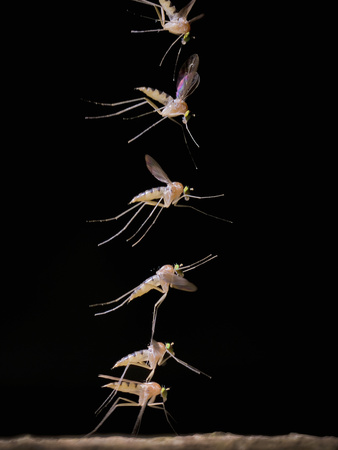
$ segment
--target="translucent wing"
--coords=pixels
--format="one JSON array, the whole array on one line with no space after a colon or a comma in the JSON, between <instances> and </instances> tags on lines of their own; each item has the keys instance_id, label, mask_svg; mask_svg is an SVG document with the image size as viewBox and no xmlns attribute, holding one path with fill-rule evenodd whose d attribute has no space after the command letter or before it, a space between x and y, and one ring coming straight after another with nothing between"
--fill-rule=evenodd
<instances>
[{"instance_id":1,"label":"translucent wing","mask_svg":"<svg viewBox=\"0 0 338 450\"><path fill-rule=\"evenodd\" d=\"M171 182L167 175L156 161L150 156L149 155L145 155L145 157L146 165L151 174L158 180L166 184L170 184Z\"/></svg>"},{"instance_id":2,"label":"translucent wing","mask_svg":"<svg viewBox=\"0 0 338 450\"><path fill-rule=\"evenodd\" d=\"M199 63L199 58L197 54L193 54L181 67L178 75L176 89L176 98L179 98L183 100L189 96L198 86L200 79L199 75L197 71Z\"/></svg>"},{"instance_id":3,"label":"translucent wing","mask_svg":"<svg viewBox=\"0 0 338 450\"><path fill-rule=\"evenodd\" d=\"M162 276L161 277L164 281L169 283L171 287L181 290L191 292L197 291L197 287L186 279L180 276L173 274L168 273L164 273L160 275Z\"/></svg>"},{"instance_id":4,"label":"translucent wing","mask_svg":"<svg viewBox=\"0 0 338 450\"><path fill-rule=\"evenodd\" d=\"M180 18L182 18L186 19L196 0L191 0L187 5L180 10L177 14Z\"/></svg>"}]
</instances>

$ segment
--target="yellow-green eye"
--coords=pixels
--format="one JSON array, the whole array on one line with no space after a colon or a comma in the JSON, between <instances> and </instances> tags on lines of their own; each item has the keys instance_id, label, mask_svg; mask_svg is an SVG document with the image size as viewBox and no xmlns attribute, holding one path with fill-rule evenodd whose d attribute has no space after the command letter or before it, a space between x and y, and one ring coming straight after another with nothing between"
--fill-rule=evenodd
<instances>
[{"instance_id":1,"label":"yellow-green eye","mask_svg":"<svg viewBox=\"0 0 338 450\"><path fill-rule=\"evenodd\" d=\"M188 201L189 199L189 197L191 189L190 190L189 186L185 186L183 190L183 195L185 200Z\"/></svg>"},{"instance_id":2,"label":"yellow-green eye","mask_svg":"<svg viewBox=\"0 0 338 450\"><path fill-rule=\"evenodd\" d=\"M191 39L190 32L188 32L183 36L182 40L182 44L184 45Z\"/></svg>"},{"instance_id":3,"label":"yellow-green eye","mask_svg":"<svg viewBox=\"0 0 338 450\"><path fill-rule=\"evenodd\" d=\"M191 117L191 113L190 110L187 110L184 115L184 117L186 121L187 123Z\"/></svg>"},{"instance_id":4,"label":"yellow-green eye","mask_svg":"<svg viewBox=\"0 0 338 450\"><path fill-rule=\"evenodd\" d=\"M182 264L174 264L174 270L176 274L177 275L183 277L184 275L182 270L180 270L180 266L181 267L184 265Z\"/></svg>"},{"instance_id":5,"label":"yellow-green eye","mask_svg":"<svg viewBox=\"0 0 338 450\"><path fill-rule=\"evenodd\" d=\"M163 399L163 401L166 401L167 399L167 389L164 387L162 387L161 390L161 395Z\"/></svg>"},{"instance_id":6,"label":"yellow-green eye","mask_svg":"<svg viewBox=\"0 0 338 450\"><path fill-rule=\"evenodd\" d=\"M168 349L168 352L174 355L173 344L174 343L166 343L165 345L167 351Z\"/></svg>"}]
</instances>

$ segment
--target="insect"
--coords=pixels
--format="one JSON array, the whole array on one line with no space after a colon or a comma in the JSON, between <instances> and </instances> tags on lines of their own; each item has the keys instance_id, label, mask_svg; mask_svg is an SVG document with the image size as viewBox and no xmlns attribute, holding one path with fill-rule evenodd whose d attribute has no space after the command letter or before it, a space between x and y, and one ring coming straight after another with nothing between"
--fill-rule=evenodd
<instances>
[{"instance_id":1,"label":"insect","mask_svg":"<svg viewBox=\"0 0 338 450\"><path fill-rule=\"evenodd\" d=\"M118 236L127 229L130 224L144 207L146 204L154 207L148 216L138 229L127 241L133 239L140 231L146 223L152 216L157 208L160 208L153 221L143 234L132 246L137 245L149 231L156 221L159 215L165 207L169 209L170 205L182 207L189 207L203 214L228 222L232 221L214 216L189 205L178 205L178 203L183 197L186 201L192 198L201 199L222 197L224 194L208 196L195 196L190 193L193 189L178 182L172 182L157 162L150 155L145 155L146 166L152 175L158 180L166 184L166 186L161 186L147 190L135 196L128 204L136 203L134 205L115 217L106 219L100 219L90 220L87 222L104 222L118 219L135 208L139 208L136 212L121 230L108 239L98 244L99 245L105 244Z\"/></svg>"},{"instance_id":2,"label":"insect","mask_svg":"<svg viewBox=\"0 0 338 450\"><path fill-rule=\"evenodd\" d=\"M185 101L188 96L192 94L199 84L200 78L197 70L199 63L199 58L197 54L194 54L183 64L179 72L176 87L176 97L174 98L162 91L148 87L137 87L136 89L147 96L110 104L91 101L89 102L105 106L117 106L128 103L142 101L134 105L114 113L103 115L86 117L86 119L96 119L112 117L126 112L143 105L148 104L154 109L149 113L157 112L162 118L151 125L136 136L129 140L128 143L132 142L161 122L169 118L175 123L182 126L174 119L182 115L182 121L191 138L197 147L199 146L193 137L188 127L188 121L192 116L187 104ZM185 142L194 164L197 169L197 167L189 149L185 136L183 127L182 129ZM163 105L160 107L151 100L154 100ZM135 117L140 117L150 112Z\"/></svg>"},{"instance_id":3,"label":"insect","mask_svg":"<svg viewBox=\"0 0 338 450\"><path fill-rule=\"evenodd\" d=\"M199 374L202 374L210 378L210 376L179 359L175 355L173 347L174 343L166 343L158 342L153 339L147 349L134 352L124 357L115 363L112 369L119 367L126 367L121 377L123 378L130 365L141 367L151 371L146 379L147 382L151 381L157 366L161 366L170 358L172 358L189 369Z\"/></svg>"},{"instance_id":4,"label":"insect","mask_svg":"<svg viewBox=\"0 0 338 450\"><path fill-rule=\"evenodd\" d=\"M125 367L120 379L121 384L130 365L132 365L146 369L151 371L146 379L146 382L150 382L154 374L156 367L165 364L168 359L172 357L179 363L191 370L199 374L202 374L210 378L212 377L176 357L173 348L174 343L165 343L158 342L153 339L147 349L139 350L128 355L116 362L112 369L119 367ZM95 413L99 413L108 403L110 403L117 393L117 389L111 393L98 409Z\"/></svg>"},{"instance_id":5,"label":"insect","mask_svg":"<svg viewBox=\"0 0 338 450\"><path fill-rule=\"evenodd\" d=\"M169 47L162 58L160 65L161 66L170 49L181 39L181 45L176 58L175 68L183 45L190 41L190 37L191 23L202 18L205 14L201 14L189 20L187 18L196 1L197 0L192 0L184 7L178 11L176 9L169 0L159 0L160 5L147 0L132 0L137 2L155 7L156 12L160 21L162 28L149 30L131 30L132 33L158 32L163 31L167 31L170 33L178 36ZM166 14L169 20L166 20L165 15ZM175 75L175 69L174 70Z\"/></svg>"},{"instance_id":6,"label":"insect","mask_svg":"<svg viewBox=\"0 0 338 450\"><path fill-rule=\"evenodd\" d=\"M190 265L186 266L175 264L174 266L170 265L164 265L152 276L147 279L135 288L124 294L120 297L111 301L107 302L90 305L92 307L103 306L118 302L123 299L124 299L120 304L111 309L101 312L95 314L95 316L106 314L117 310L125 304L130 302L134 299L141 296L154 289L163 294L154 306L152 324L152 328L151 341L152 341L155 329L158 308L165 299L168 293L170 287L189 292L193 292L198 289L195 285L184 278L184 272L194 269L203 264L217 257L217 255L208 255L208 256Z\"/></svg>"},{"instance_id":7,"label":"insect","mask_svg":"<svg viewBox=\"0 0 338 450\"><path fill-rule=\"evenodd\" d=\"M144 411L147 406L158 409L163 409L167 420L170 426L172 427L168 418L168 414L163 403L167 400L167 393L170 388L161 387L157 382L138 382L125 379L121 380L119 378L107 375L100 375L98 376L112 381L102 387L110 388L117 392L129 393L138 396L138 401L134 401L123 397L118 397L101 421L87 436L87 437L96 432L117 407L128 406L137 407L141 407L132 433L136 435L139 429ZM155 402L157 396L162 396L162 402Z\"/></svg>"}]
</instances>

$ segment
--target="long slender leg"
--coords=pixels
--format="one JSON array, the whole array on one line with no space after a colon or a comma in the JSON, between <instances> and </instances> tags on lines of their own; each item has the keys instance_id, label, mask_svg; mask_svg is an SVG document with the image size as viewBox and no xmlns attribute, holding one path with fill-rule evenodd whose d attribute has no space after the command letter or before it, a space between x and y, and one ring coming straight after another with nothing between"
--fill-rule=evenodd
<instances>
[{"instance_id":1,"label":"long slender leg","mask_svg":"<svg viewBox=\"0 0 338 450\"><path fill-rule=\"evenodd\" d=\"M88 437L90 436L98 430L107 419L114 411L117 407L126 406L140 406L138 402L133 401L127 398L119 397L114 403L112 406L103 418L95 428L89 433L84 437ZM127 403L118 404L119 400L123 400Z\"/></svg>"},{"instance_id":2,"label":"long slender leg","mask_svg":"<svg viewBox=\"0 0 338 450\"><path fill-rule=\"evenodd\" d=\"M134 435L138 434L138 433L140 426L143 415L144 412L147 405L147 402L145 402L142 406L137 418L136 422L133 429L132 434Z\"/></svg>"},{"instance_id":3,"label":"long slender leg","mask_svg":"<svg viewBox=\"0 0 338 450\"><path fill-rule=\"evenodd\" d=\"M100 246L110 241L122 233L130 224L139 213L145 205L146 203L141 204L141 205L137 211L127 223L120 231L113 236L106 240L98 244Z\"/></svg>"},{"instance_id":4,"label":"long slender leg","mask_svg":"<svg viewBox=\"0 0 338 450\"><path fill-rule=\"evenodd\" d=\"M160 62L159 66L161 66L165 58L172 47L176 44L178 40L182 38L183 34L179 35L177 39L174 40L165 53L162 58ZM175 73L176 65L175 63L174 73L173 77L175 77ZM174 78L173 79L174 81Z\"/></svg>"},{"instance_id":5,"label":"long slender leg","mask_svg":"<svg viewBox=\"0 0 338 450\"><path fill-rule=\"evenodd\" d=\"M130 143L138 138L146 132L148 131L155 126L164 120L167 119L167 116L162 117L159 121L158 121L154 123L150 126L144 130L139 134L127 142Z\"/></svg>"},{"instance_id":6,"label":"long slender leg","mask_svg":"<svg viewBox=\"0 0 338 450\"><path fill-rule=\"evenodd\" d=\"M177 435L177 433L170 421L168 416L169 416L174 420L175 420L171 414L167 411L165 407L164 402L159 402L155 403L150 400L148 404L149 407L156 409L161 409L163 410L167 421L174 433ZM153 400L154 402L154 397Z\"/></svg>"},{"instance_id":7,"label":"long slender leg","mask_svg":"<svg viewBox=\"0 0 338 450\"><path fill-rule=\"evenodd\" d=\"M155 218L151 224L147 229L143 235L138 239L139 240L135 242L132 246L133 247L139 243L148 232L154 224L156 221L158 217L163 210L164 209L160 209L158 213Z\"/></svg>"},{"instance_id":8,"label":"long slender leg","mask_svg":"<svg viewBox=\"0 0 338 450\"><path fill-rule=\"evenodd\" d=\"M126 296L127 296L132 293L136 290L138 286L137 287L131 290L118 298L111 301L106 302L102 303L93 304L89 305L91 307L102 306L117 302Z\"/></svg>"},{"instance_id":9,"label":"long slender leg","mask_svg":"<svg viewBox=\"0 0 338 450\"><path fill-rule=\"evenodd\" d=\"M144 98L141 98L133 100L133 101L138 100L143 100L142 102L124 109L117 112L104 115L94 116L88 116L84 118L87 119L96 119L107 118L119 115L130 110L134 109L147 103L147 99L143 97ZM102 104L100 105L113 106L117 105L120 103L114 104L110 104L112 105L99 103L98 102L94 102L92 103ZM126 101L124 102L120 102L123 103L127 103L130 101Z\"/></svg>"},{"instance_id":10,"label":"long slender leg","mask_svg":"<svg viewBox=\"0 0 338 450\"><path fill-rule=\"evenodd\" d=\"M130 365L131 364L127 364L124 370L116 387L117 388L113 390L106 399L95 412L95 414L99 414L113 399L117 393L120 385L121 385L122 382L126 372L128 369Z\"/></svg>"},{"instance_id":11,"label":"long slender leg","mask_svg":"<svg viewBox=\"0 0 338 450\"><path fill-rule=\"evenodd\" d=\"M152 328L151 340L152 340L154 335L155 327L157 316L157 311L162 302L164 301L167 295L168 291L162 295L162 296L156 303L154 307L153 313Z\"/></svg>"},{"instance_id":12,"label":"long slender leg","mask_svg":"<svg viewBox=\"0 0 338 450\"><path fill-rule=\"evenodd\" d=\"M159 205L163 198L164 197L160 197L159 201L155 204L155 206L152 210L151 212L145 220L134 234L126 240L128 241L135 237L138 233L143 227L153 214L155 211L155 210Z\"/></svg>"},{"instance_id":13,"label":"long slender leg","mask_svg":"<svg viewBox=\"0 0 338 450\"><path fill-rule=\"evenodd\" d=\"M140 206L140 204L136 204L121 213L117 216L111 218L101 219L87 220L86 222L90 223L95 222L105 222L109 221L116 220L130 211Z\"/></svg>"},{"instance_id":14,"label":"long slender leg","mask_svg":"<svg viewBox=\"0 0 338 450\"><path fill-rule=\"evenodd\" d=\"M129 300L129 296L127 299L122 302L122 303L115 307L109 310L103 312L97 313L94 315L97 316L107 314L114 311L118 309L128 302Z\"/></svg>"}]
</instances>

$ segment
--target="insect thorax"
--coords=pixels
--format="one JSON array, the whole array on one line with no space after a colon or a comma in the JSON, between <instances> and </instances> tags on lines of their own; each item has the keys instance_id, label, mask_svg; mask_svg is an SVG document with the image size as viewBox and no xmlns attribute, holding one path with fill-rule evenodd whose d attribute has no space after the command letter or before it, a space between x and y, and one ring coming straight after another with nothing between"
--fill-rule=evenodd
<instances>
[{"instance_id":1,"label":"insect thorax","mask_svg":"<svg viewBox=\"0 0 338 450\"><path fill-rule=\"evenodd\" d=\"M189 22L186 19L182 18L178 18L164 24L163 28L169 32L170 33L177 35L184 35L189 32L191 27Z\"/></svg>"},{"instance_id":2,"label":"insect thorax","mask_svg":"<svg viewBox=\"0 0 338 450\"><path fill-rule=\"evenodd\" d=\"M176 98L169 102L166 106L162 111L162 116L174 117L176 116L183 115L183 117L188 110L188 106L186 102L179 98Z\"/></svg>"},{"instance_id":3,"label":"insect thorax","mask_svg":"<svg viewBox=\"0 0 338 450\"><path fill-rule=\"evenodd\" d=\"M164 195L164 201L165 207L168 207L173 203L178 200L181 195L183 191L183 185L179 182L173 182L167 187L165 192Z\"/></svg>"},{"instance_id":4,"label":"insect thorax","mask_svg":"<svg viewBox=\"0 0 338 450\"><path fill-rule=\"evenodd\" d=\"M142 405L143 401L145 401L149 399L154 396L160 395L161 393L162 388L161 387L158 383L154 382L149 382L147 383L142 383L141 386L141 390L140 394L139 401Z\"/></svg>"}]
</instances>

